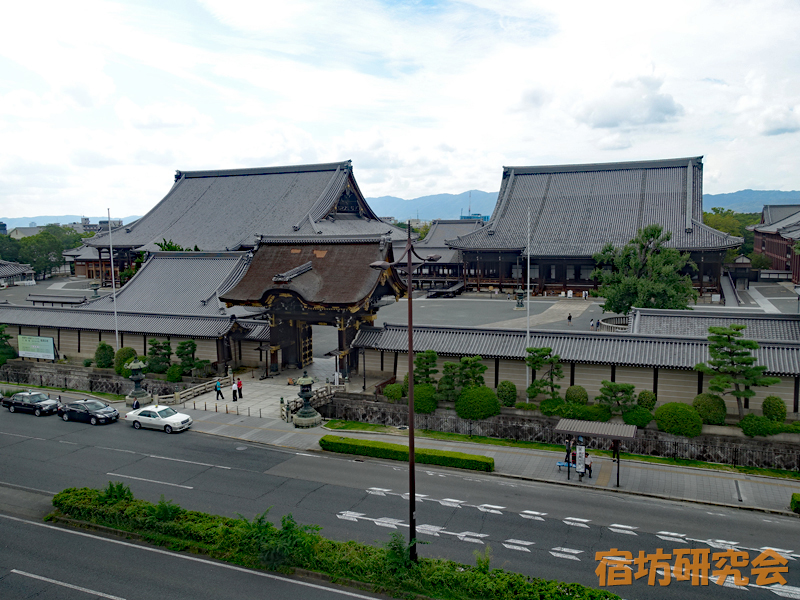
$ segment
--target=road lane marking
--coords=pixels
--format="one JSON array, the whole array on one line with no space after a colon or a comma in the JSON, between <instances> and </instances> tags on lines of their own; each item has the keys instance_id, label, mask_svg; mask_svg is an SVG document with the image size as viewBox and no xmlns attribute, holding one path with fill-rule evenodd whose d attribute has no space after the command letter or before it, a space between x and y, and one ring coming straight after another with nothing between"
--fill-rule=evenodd
<instances>
[{"instance_id":1,"label":"road lane marking","mask_svg":"<svg viewBox=\"0 0 800 600\"><path fill-rule=\"evenodd\" d=\"M223 466L200 462L174 458L156 455L145 454L144 456L146 457L183 463L209 467L226 469L230 470L232 468Z\"/></svg>"},{"instance_id":2,"label":"road lane marking","mask_svg":"<svg viewBox=\"0 0 800 600\"><path fill-rule=\"evenodd\" d=\"M501 510L506 507L486 504L482 504L475 507L482 512L502 515Z\"/></svg>"},{"instance_id":3,"label":"road lane marking","mask_svg":"<svg viewBox=\"0 0 800 600\"><path fill-rule=\"evenodd\" d=\"M581 561L576 555L584 551L567 548L559 547L555 547L548 552L555 557L567 559L572 560Z\"/></svg>"},{"instance_id":4,"label":"road lane marking","mask_svg":"<svg viewBox=\"0 0 800 600\"><path fill-rule=\"evenodd\" d=\"M681 543L688 543L686 539L685 540L686 534L677 533L665 531L659 531L656 535L659 539Z\"/></svg>"},{"instance_id":5,"label":"road lane marking","mask_svg":"<svg viewBox=\"0 0 800 600\"><path fill-rule=\"evenodd\" d=\"M55 495L59 492L54 492L20 485L7 482L0 481L0 486L6 486L14 488L36 492L51 495Z\"/></svg>"},{"instance_id":6,"label":"road lane marking","mask_svg":"<svg viewBox=\"0 0 800 600\"><path fill-rule=\"evenodd\" d=\"M126 600L120 597L82 587L41 576L15 569L12 569L10 572L15 574L53 584L79 591L111 600Z\"/></svg>"},{"instance_id":7,"label":"road lane marking","mask_svg":"<svg viewBox=\"0 0 800 600\"><path fill-rule=\"evenodd\" d=\"M114 451L132 454L139 454L138 452L127 450L115 448L107 447L102 447L98 446L95 448L101 449Z\"/></svg>"},{"instance_id":8,"label":"road lane marking","mask_svg":"<svg viewBox=\"0 0 800 600\"><path fill-rule=\"evenodd\" d=\"M36 437L23 435L21 434L17 434L4 432L0 432L0 434L28 439L32 439L36 440L45 441L45 438Z\"/></svg>"},{"instance_id":9,"label":"road lane marking","mask_svg":"<svg viewBox=\"0 0 800 600\"><path fill-rule=\"evenodd\" d=\"M569 517L562 520L563 523L567 525L586 528L590 528L587 524L591 520L579 518Z\"/></svg>"},{"instance_id":10,"label":"road lane marking","mask_svg":"<svg viewBox=\"0 0 800 600\"><path fill-rule=\"evenodd\" d=\"M513 539L509 539L502 542L502 545L508 549L516 550L519 551L530 552L530 549L526 547L535 543L535 542Z\"/></svg>"},{"instance_id":11,"label":"road lane marking","mask_svg":"<svg viewBox=\"0 0 800 600\"><path fill-rule=\"evenodd\" d=\"M532 520L544 521L543 515L544 516L548 513L542 513L542 512L526 510L519 514L524 518Z\"/></svg>"},{"instance_id":12,"label":"road lane marking","mask_svg":"<svg viewBox=\"0 0 800 600\"><path fill-rule=\"evenodd\" d=\"M634 530L639 528L637 527L619 524L611 524L608 529L613 532L623 534L632 535L636 536L637 535Z\"/></svg>"},{"instance_id":13,"label":"road lane marking","mask_svg":"<svg viewBox=\"0 0 800 600\"><path fill-rule=\"evenodd\" d=\"M59 443L67 444L72 445L78 445L77 443L63 440L59 440Z\"/></svg>"},{"instance_id":14,"label":"road lane marking","mask_svg":"<svg viewBox=\"0 0 800 600\"><path fill-rule=\"evenodd\" d=\"M107 473L107 475L112 476L119 477L136 480L153 483L182 488L187 489L192 489L194 487L177 484L155 480L153 480L137 477L126 475L119 474L115 473Z\"/></svg>"},{"instance_id":15,"label":"road lane marking","mask_svg":"<svg viewBox=\"0 0 800 600\"><path fill-rule=\"evenodd\" d=\"M277 581L287 584L300 586L349 597L361 600L374 600L374 596L366 596L358 593L297 580L260 571L251 570L240 566L210 560L151 547L134 544L120 540L106 538L82 532L1 514L0 518L6 519L33 526L42 527L57 532L89 538L97 541L120 545L140 551L145 551L176 559L194 562L214 568L219 568Z\"/></svg>"}]
</instances>

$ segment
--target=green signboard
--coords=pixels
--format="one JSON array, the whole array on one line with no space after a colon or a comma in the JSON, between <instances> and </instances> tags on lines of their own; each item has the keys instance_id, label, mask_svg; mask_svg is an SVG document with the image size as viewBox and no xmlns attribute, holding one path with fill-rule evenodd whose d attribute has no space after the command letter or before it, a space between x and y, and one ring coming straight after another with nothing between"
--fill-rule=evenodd
<instances>
[{"instance_id":1,"label":"green signboard","mask_svg":"<svg viewBox=\"0 0 800 600\"><path fill-rule=\"evenodd\" d=\"M18 335L18 353L20 357L25 357L51 360L55 359L54 343L53 338L45 337Z\"/></svg>"}]
</instances>

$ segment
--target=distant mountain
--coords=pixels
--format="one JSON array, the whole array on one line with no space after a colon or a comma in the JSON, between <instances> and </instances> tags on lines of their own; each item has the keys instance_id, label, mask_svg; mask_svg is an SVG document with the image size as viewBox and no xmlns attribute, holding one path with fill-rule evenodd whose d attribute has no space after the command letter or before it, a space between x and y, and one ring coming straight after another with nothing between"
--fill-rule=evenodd
<instances>
[{"instance_id":1,"label":"distant mountain","mask_svg":"<svg viewBox=\"0 0 800 600\"><path fill-rule=\"evenodd\" d=\"M0 221L6 224L8 232L17 227L28 227L32 222L39 226L55 223L62 224L79 223L83 215L63 215L59 216L39 216L15 218L6 218L0 217ZM140 218L140 216L130 216L122 218L124 226L125 225ZM107 216L89 217L89 222L95 224L102 220L106 220ZM111 220L119 220L116 217Z\"/></svg>"},{"instance_id":2,"label":"distant mountain","mask_svg":"<svg viewBox=\"0 0 800 600\"><path fill-rule=\"evenodd\" d=\"M800 191L751 190L747 189L735 192L718 194L703 194L703 207L705 212L711 212L712 207L719 207L733 210L740 213L760 213L766 204L800 204Z\"/></svg>"},{"instance_id":3,"label":"distant mountain","mask_svg":"<svg viewBox=\"0 0 800 600\"><path fill-rule=\"evenodd\" d=\"M444 219L457 219L462 215L468 215L471 205L471 212L489 216L493 211L497 200L498 192L493 193L474 190L458 194L439 194L421 197L409 200L391 196L386 196L366 199L371 208L381 217L393 217L400 221L418 218L423 220Z\"/></svg>"}]
</instances>

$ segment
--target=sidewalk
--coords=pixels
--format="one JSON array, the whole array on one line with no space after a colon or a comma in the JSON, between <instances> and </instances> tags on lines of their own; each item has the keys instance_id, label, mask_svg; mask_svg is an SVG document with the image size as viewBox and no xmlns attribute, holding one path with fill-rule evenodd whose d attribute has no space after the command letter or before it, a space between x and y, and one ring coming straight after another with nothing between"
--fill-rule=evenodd
<instances>
[{"instance_id":1,"label":"sidewalk","mask_svg":"<svg viewBox=\"0 0 800 600\"><path fill-rule=\"evenodd\" d=\"M448 450L494 457L496 474L529 480L578 487L590 487L605 490L668 499L792 514L788 509L792 493L800 493L800 481L749 475L737 473L622 460L620 475L620 488L616 487L616 465L608 458L593 456L593 478L584 477L581 483L573 470L568 482L566 469L558 470L556 462L563 459L563 451L558 452L460 442L442 441L416 437L416 447ZM321 451L318 442L322 436L331 434L407 444L407 436L354 431L332 431L324 428L298 429L280 419L279 398L294 399L300 387L286 385L287 378L301 376L300 372L284 371L279 378L263 380L244 377L244 398L236 403L231 402L229 389L224 402L215 403L211 392L185 404L181 410L194 418L193 430L200 432L304 451ZM321 379L319 385L324 385L327 370L332 371L333 363L317 360L308 374ZM361 392L363 380L349 381L348 391ZM367 389L375 383L367 379Z\"/></svg>"}]
</instances>

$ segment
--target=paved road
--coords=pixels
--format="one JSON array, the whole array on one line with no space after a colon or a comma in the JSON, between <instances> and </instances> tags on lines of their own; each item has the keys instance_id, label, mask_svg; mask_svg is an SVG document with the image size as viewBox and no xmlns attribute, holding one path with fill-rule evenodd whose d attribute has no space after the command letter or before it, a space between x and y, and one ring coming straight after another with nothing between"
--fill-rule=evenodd
<instances>
[{"instance_id":1,"label":"paved road","mask_svg":"<svg viewBox=\"0 0 800 600\"><path fill-rule=\"evenodd\" d=\"M315 582L249 570L196 556L180 554L125 541L0 514L0 539L7 542L0 545L0 598L11 600L34 598L41 600L88 600L94 598L114 600L151 600L155 598L174 600L217 600L225 598L245 599L266 597L299 600L344 600L382 598L386 597Z\"/></svg>"},{"instance_id":2,"label":"paved road","mask_svg":"<svg viewBox=\"0 0 800 600\"><path fill-rule=\"evenodd\" d=\"M224 514L252 516L271 507L270 518L275 521L291 511L300 522L320 524L326 537L383 544L392 530L407 531L406 465L268 447L256 443L190 432L171 436L155 431L136 431L121 423L100 427L0 412L0 506L11 513L21 503L24 510L47 511L47 494L71 486L102 487L111 479L128 483L136 496L155 501L163 494L185 508ZM788 584L800 588L798 520L789 517L621 495L444 469L418 470L418 522L420 538L431 543L419 547L422 556L441 556L474 565L473 551L491 546L494 566L537 576L598 586L594 553L615 548L632 552L712 547L715 551L731 545L748 551L752 560L766 546L781 548L790 561ZM746 592L712 585L693 589L686 582L674 582L667 588L647 585L646 579L621 590L627 598L727 597L746 593L746 598L773 597L774 593L750 586Z\"/></svg>"}]
</instances>

